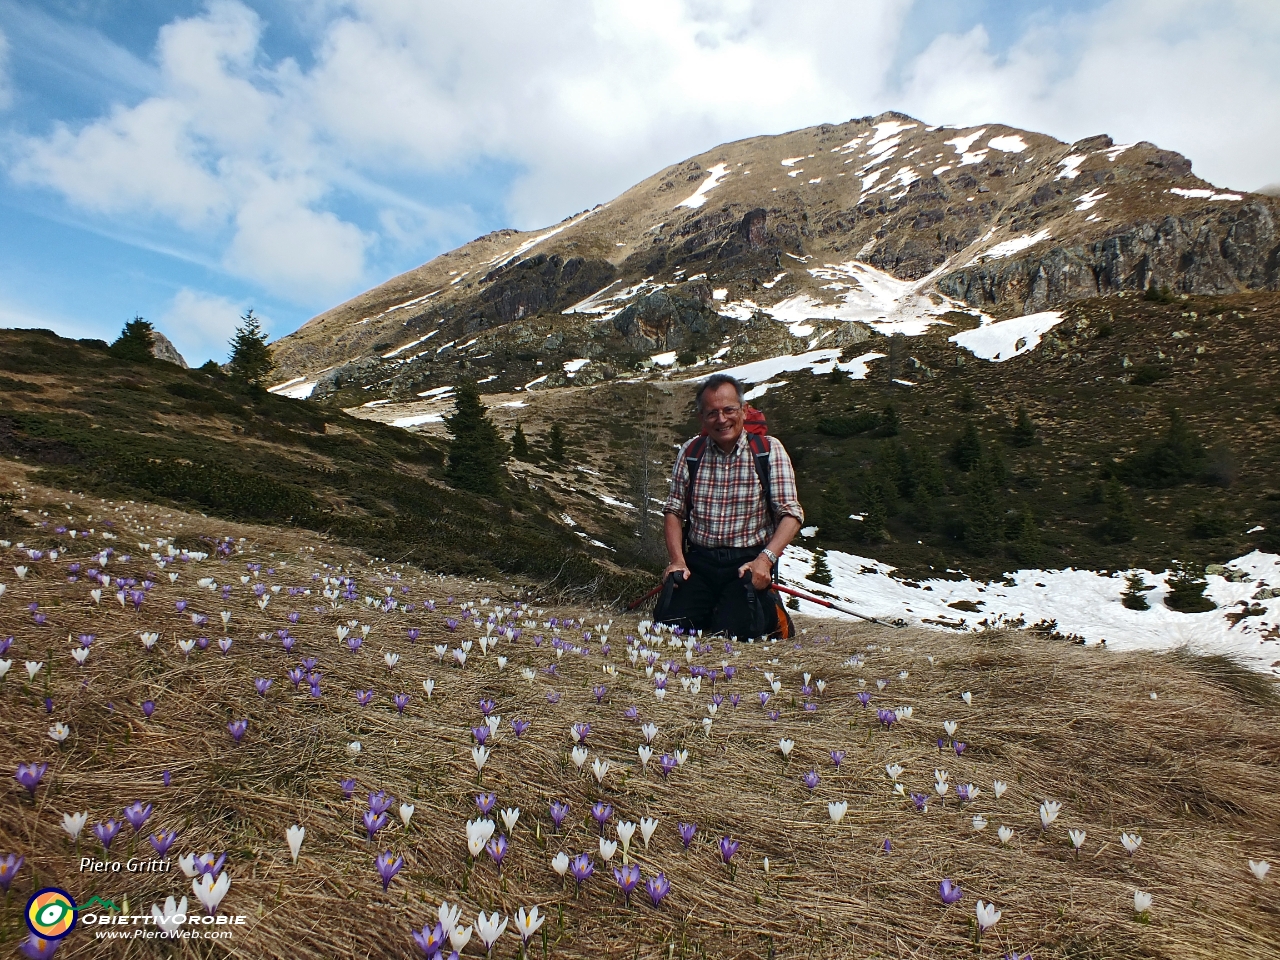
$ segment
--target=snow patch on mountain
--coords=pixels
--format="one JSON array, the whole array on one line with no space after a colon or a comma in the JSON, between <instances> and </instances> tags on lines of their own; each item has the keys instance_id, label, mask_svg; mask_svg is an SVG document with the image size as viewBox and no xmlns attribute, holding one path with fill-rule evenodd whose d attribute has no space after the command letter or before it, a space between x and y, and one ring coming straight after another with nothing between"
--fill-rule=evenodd
<instances>
[{"instance_id":1,"label":"snow patch on mountain","mask_svg":"<svg viewBox=\"0 0 1280 960\"><path fill-rule=\"evenodd\" d=\"M707 177L698 187L694 194L677 204L676 207L686 207L692 209L700 208L706 201L706 194L717 185L728 174L727 163L718 163L707 171Z\"/></svg>"},{"instance_id":2,"label":"snow patch on mountain","mask_svg":"<svg viewBox=\"0 0 1280 960\"><path fill-rule=\"evenodd\" d=\"M1061 322L1063 314L1059 311L1047 311L984 324L974 329L963 331L947 339L982 359L994 362L1002 362L1035 349L1045 333Z\"/></svg>"}]
</instances>

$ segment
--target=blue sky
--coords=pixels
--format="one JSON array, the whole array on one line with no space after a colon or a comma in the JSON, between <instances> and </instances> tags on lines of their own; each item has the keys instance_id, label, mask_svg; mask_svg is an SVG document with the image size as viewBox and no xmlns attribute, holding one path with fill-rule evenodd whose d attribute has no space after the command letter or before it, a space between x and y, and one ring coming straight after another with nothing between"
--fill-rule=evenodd
<instances>
[{"instance_id":1,"label":"blue sky","mask_svg":"<svg viewBox=\"0 0 1280 960\"><path fill-rule=\"evenodd\" d=\"M935 123L1009 122L1069 140L1105 131L1119 142L1146 139L1189 155L1201 175L1223 186L1252 190L1280 180L1280 114L1256 107L1280 96L1280 5L1266 0L1081 0L1034 3L1011 0L550 0L463 5L419 0L0 0L0 326L46 326L68 335L112 338L128 318L141 313L173 339L191 363L221 358L240 313L252 305L278 337L327 307L493 228L538 228L610 198L660 168L728 140L896 109Z\"/></svg>"}]
</instances>

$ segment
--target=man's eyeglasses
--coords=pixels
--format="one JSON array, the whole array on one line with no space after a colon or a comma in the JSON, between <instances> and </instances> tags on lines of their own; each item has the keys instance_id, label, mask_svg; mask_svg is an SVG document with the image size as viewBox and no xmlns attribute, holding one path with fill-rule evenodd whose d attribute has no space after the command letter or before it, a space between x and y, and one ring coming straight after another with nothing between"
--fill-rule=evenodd
<instances>
[{"instance_id":1,"label":"man's eyeglasses","mask_svg":"<svg viewBox=\"0 0 1280 960\"><path fill-rule=\"evenodd\" d=\"M701 412L701 416L704 420L713 421L722 417L725 419L732 419L740 413L742 408L738 406L730 406L722 408L705 410Z\"/></svg>"}]
</instances>

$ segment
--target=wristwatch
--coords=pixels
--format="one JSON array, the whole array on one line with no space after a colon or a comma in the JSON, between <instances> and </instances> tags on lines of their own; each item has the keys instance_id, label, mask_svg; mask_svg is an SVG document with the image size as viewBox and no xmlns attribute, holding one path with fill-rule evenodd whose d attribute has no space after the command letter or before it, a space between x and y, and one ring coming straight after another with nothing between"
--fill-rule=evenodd
<instances>
[{"instance_id":1,"label":"wristwatch","mask_svg":"<svg viewBox=\"0 0 1280 960\"><path fill-rule=\"evenodd\" d=\"M779 557L767 547L765 547L759 552L763 555L767 556L772 564L777 564Z\"/></svg>"}]
</instances>

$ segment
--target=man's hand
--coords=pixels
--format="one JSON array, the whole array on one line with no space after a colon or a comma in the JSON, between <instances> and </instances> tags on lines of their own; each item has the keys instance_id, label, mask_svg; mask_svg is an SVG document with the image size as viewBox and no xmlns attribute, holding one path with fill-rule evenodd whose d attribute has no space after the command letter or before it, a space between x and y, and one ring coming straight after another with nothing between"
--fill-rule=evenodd
<instances>
[{"instance_id":1,"label":"man's hand","mask_svg":"<svg viewBox=\"0 0 1280 960\"><path fill-rule=\"evenodd\" d=\"M669 563L663 574L663 582L665 583L668 577L673 573L679 574L676 580L676 587L678 587L691 576L691 572L687 566L683 561Z\"/></svg>"},{"instance_id":2,"label":"man's hand","mask_svg":"<svg viewBox=\"0 0 1280 960\"><path fill-rule=\"evenodd\" d=\"M739 579L746 571L751 571L753 587L758 590L763 590L771 584L772 570L772 565L766 556L761 555L748 563L742 565L738 570Z\"/></svg>"}]
</instances>

